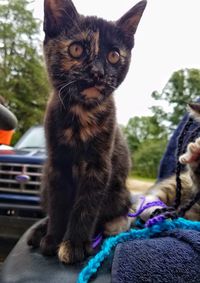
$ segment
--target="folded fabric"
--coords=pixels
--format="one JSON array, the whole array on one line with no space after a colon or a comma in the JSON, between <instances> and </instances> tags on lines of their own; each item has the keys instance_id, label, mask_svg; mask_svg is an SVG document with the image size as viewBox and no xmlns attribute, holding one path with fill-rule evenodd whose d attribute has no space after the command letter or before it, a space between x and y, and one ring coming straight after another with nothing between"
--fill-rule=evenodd
<instances>
[{"instance_id":1,"label":"folded fabric","mask_svg":"<svg viewBox=\"0 0 200 283\"><path fill-rule=\"evenodd\" d=\"M200 231L176 229L175 230L164 232L158 237L149 239L141 239L132 241L124 242L116 246L112 267L112 283L141 283L145 282L166 283L186 283L200 282Z\"/></svg>"}]
</instances>

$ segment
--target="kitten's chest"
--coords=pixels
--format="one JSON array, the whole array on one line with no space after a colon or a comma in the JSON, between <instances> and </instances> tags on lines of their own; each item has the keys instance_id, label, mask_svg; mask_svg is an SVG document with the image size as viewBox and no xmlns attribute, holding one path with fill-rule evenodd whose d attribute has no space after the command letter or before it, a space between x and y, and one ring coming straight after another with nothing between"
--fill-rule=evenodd
<instances>
[{"instance_id":1,"label":"kitten's chest","mask_svg":"<svg viewBox=\"0 0 200 283\"><path fill-rule=\"evenodd\" d=\"M99 135L103 134L106 129L106 107L104 106L103 105L91 110L87 110L80 106L81 105L76 105L71 107L68 111L68 115L66 115L66 121L65 126L62 133L63 141L65 143L73 146L74 145L78 144L81 142L85 143L98 136Z\"/></svg>"}]
</instances>

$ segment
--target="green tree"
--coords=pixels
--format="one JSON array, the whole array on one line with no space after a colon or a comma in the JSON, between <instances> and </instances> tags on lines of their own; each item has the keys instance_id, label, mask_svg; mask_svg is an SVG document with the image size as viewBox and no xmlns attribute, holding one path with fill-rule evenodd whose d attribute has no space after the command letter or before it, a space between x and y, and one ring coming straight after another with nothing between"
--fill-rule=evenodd
<instances>
[{"instance_id":1,"label":"green tree","mask_svg":"<svg viewBox=\"0 0 200 283\"><path fill-rule=\"evenodd\" d=\"M134 161L133 170L135 175L143 177L156 178L158 172L159 164L166 146L166 139L150 139L143 141L143 142L134 154Z\"/></svg>"},{"instance_id":2,"label":"green tree","mask_svg":"<svg viewBox=\"0 0 200 283\"><path fill-rule=\"evenodd\" d=\"M124 133L127 139L128 144L131 151L131 152L135 152L138 148L145 140L160 139L166 139L167 137L167 133L166 128L165 126L160 124L157 118L157 116L149 116L137 117L138 116L131 118L128 123L124 130Z\"/></svg>"},{"instance_id":3,"label":"green tree","mask_svg":"<svg viewBox=\"0 0 200 283\"><path fill-rule=\"evenodd\" d=\"M30 0L1 0L0 3L0 93L7 101L11 110L15 113L19 121L18 130L20 134L32 125L37 123L41 123L43 117L44 109L47 97L49 91L48 87L47 78L41 53L41 43L38 39L40 24L33 16L33 12L29 8Z\"/></svg>"},{"instance_id":4,"label":"green tree","mask_svg":"<svg viewBox=\"0 0 200 283\"><path fill-rule=\"evenodd\" d=\"M170 133L177 125L183 116L186 111L186 107L187 103L196 101L200 96L200 69L185 69L174 72L169 80L166 85L160 93L156 91L152 92L152 96L155 100L162 101L166 101L170 107L171 111L165 111L161 106L156 106L152 107L152 111L157 118L161 123L169 123L169 131Z\"/></svg>"},{"instance_id":5,"label":"green tree","mask_svg":"<svg viewBox=\"0 0 200 283\"><path fill-rule=\"evenodd\" d=\"M127 139L128 144L131 152L132 161L133 165L133 173L139 176L146 177L150 177L155 178L157 174L157 170L159 165L159 163L164 151L167 143L167 131L166 127L161 125L158 120L156 116L148 116L146 117L134 117L130 119L127 125L124 130L124 133Z\"/></svg>"}]
</instances>

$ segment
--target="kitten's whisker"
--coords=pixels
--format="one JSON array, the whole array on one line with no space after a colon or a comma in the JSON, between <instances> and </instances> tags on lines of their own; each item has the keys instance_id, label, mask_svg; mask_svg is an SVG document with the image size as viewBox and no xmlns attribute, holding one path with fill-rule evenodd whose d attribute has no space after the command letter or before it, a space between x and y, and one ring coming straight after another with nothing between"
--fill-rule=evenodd
<instances>
[{"instance_id":1,"label":"kitten's whisker","mask_svg":"<svg viewBox=\"0 0 200 283\"><path fill-rule=\"evenodd\" d=\"M116 87L109 85L108 85L111 89L116 90Z\"/></svg>"},{"instance_id":2,"label":"kitten's whisker","mask_svg":"<svg viewBox=\"0 0 200 283\"><path fill-rule=\"evenodd\" d=\"M68 83L65 83L63 87L60 87L62 88L58 91L61 92L62 90L62 89L70 85L75 82L77 81L75 80L72 81Z\"/></svg>"},{"instance_id":3,"label":"kitten's whisker","mask_svg":"<svg viewBox=\"0 0 200 283\"><path fill-rule=\"evenodd\" d=\"M67 86L68 86L77 81L75 80L72 81L63 85L59 90L58 96L59 96L60 101L66 111L66 107L64 103L64 99L66 97L67 93L65 95L63 99L62 96L61 98L62 92Z\"/></svg>"},{"instance_id":4,"label":"kitten's whisker","mask_svg":"<svg viewBox=\"0 0 200 283\"><path fill-rule=\"evenodd\" d=\"M114 90L118 89L117 88L117 87L112 86L111 83L107 82L104 82L104 84Z\"/></svg>"},{"instance_id":5,"label":"kitten's whisker","mask_svg":"<svg viewBox=\"0 0 200 283\"><path fill-rule=\"evenodd\" d=\"M64 103L61 97L60 93L60 91L58 95L60 100L60 101L65 110L66 110L65 104Z\"/></svg>"}]
</instances>

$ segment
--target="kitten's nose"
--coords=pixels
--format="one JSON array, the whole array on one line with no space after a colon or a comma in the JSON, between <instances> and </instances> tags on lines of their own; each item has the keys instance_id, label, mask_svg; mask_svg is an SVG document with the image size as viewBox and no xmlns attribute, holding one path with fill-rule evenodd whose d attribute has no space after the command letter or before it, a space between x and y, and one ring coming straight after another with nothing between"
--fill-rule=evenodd
<instances>
[{"instance_id":1,"label":"kitten's nose","mask_svg":"<svg viewBox=\"0 0 200 283\"><path fill-rule=\"evenodd\" d=\"M96 60L92 63L91 68L91 73L94 77L94 78L98 79L103 78L104 74L104 68L102 64L99 60Z\"/></svg>"}]
</instances>

